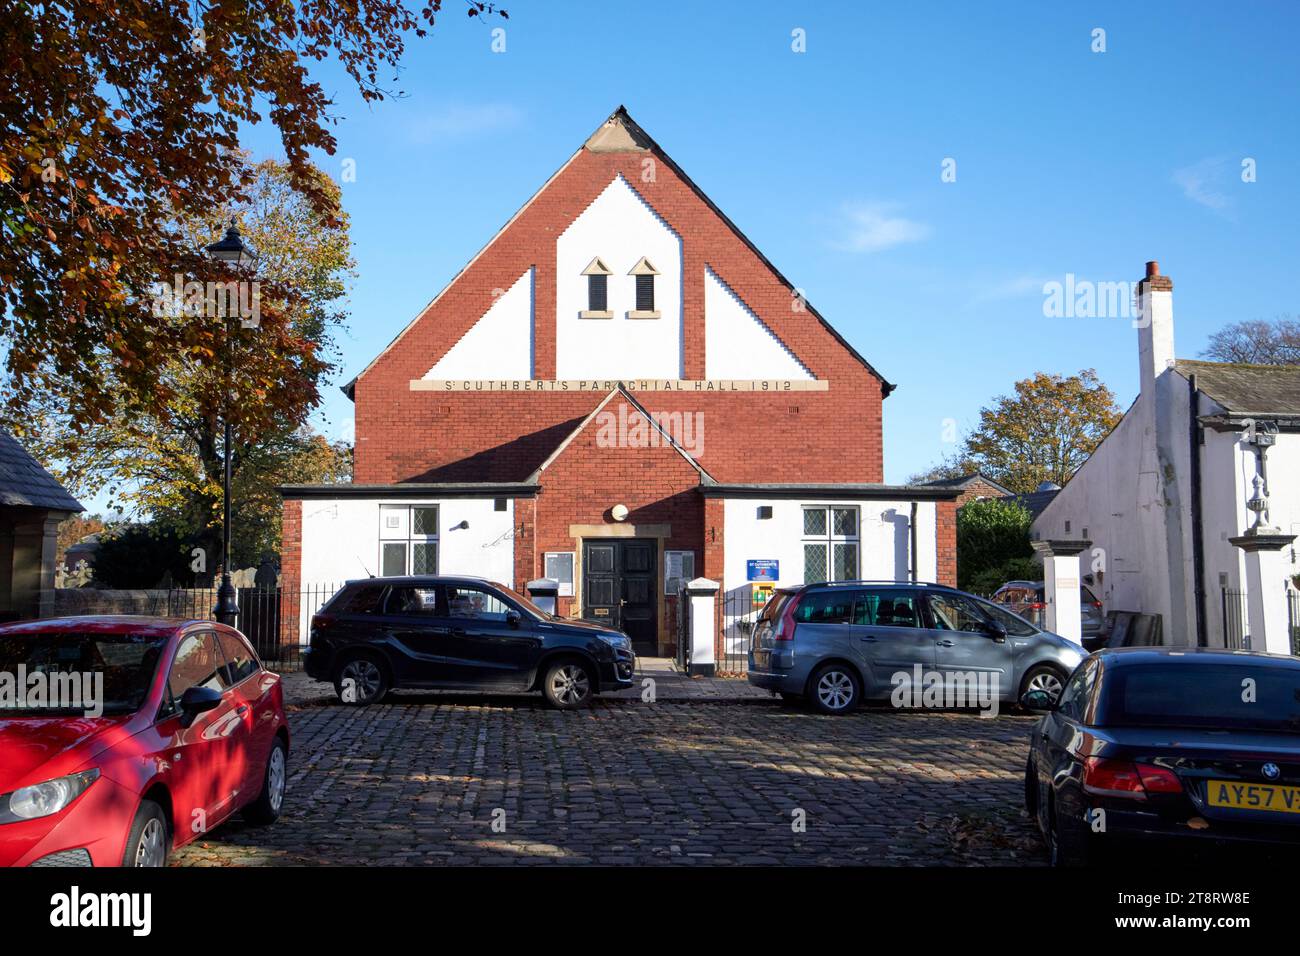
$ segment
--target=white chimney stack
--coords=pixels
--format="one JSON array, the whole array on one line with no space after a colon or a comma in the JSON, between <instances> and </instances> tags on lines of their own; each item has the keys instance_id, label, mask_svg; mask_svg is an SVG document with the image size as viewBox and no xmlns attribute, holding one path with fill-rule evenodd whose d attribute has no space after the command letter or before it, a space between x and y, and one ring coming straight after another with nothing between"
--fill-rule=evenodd
<instances>
[{"instance_id":1,"label":"white chimney stack","mask_svg":"<svg viewBox=\"0 0 1300 956\"><path fill-rule=\"evenodd\" d=\"M1172 300L1173 283L1169 277L1160 275L1158 261L1148 261L1145 276L1138 284L1138 319L1140 376L1141 394L1152 395L1155 381L1175 360L1173 329Z\"/></svg>"}]
</instances>

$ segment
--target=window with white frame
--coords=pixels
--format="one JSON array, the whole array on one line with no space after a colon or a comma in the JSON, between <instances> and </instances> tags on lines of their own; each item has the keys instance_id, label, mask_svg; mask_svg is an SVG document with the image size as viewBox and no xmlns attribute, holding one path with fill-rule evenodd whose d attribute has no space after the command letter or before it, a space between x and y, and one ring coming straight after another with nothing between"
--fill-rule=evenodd
<instances>
[{"instance_id":1,"label":"window with white frame","mask_svg":"<svg viewBox=\"0 0 1300 956\"><path fill-rule=\"evenodd\" d=\"M855 506L803 506L803 525L804 583L827 581L852 580L859 578L859 512Z\"/></svg>"},{"instance_id":2,"label":"window with white frame","mask_svg":"<svg viewBox=\"0 0 1300 956\"><path fill-rule=\"evenodd\" d=\"M544 557L544 577L554 580L558 583L557 596L571 597L574 593L573 581L575 552L545 552Z\"/></svg>"},{"instance_id":3,"label":"window with white frame","mask_svg":"<svg viewBox=\"0 0 1300 956\"><path fill-rule=\"evenodd\" d=\"M436 574L438 570L438 505L380 505L380 575L388 576Z\"/></svg>"}]
</instances>

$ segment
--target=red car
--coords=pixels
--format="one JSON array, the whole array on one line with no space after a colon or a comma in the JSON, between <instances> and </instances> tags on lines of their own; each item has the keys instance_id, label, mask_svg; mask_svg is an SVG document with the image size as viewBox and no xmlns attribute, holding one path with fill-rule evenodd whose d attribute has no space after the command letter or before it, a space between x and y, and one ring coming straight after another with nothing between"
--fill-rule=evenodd
<instances>
[{"instance_id":1,"label":"red car","mask_svg":"<svg viewBox=\"0 0 1300 956\"><path fill-rule=\"evenodd\" d=\"M264 669L247 640L237 630L212 622L120 616L64 618L0 626L0 866L163 866L170 851L200 837L239 810L252 823L269 824L279 816L284 794L289 739L279 675Z\"/></svg>"}]
</instances>

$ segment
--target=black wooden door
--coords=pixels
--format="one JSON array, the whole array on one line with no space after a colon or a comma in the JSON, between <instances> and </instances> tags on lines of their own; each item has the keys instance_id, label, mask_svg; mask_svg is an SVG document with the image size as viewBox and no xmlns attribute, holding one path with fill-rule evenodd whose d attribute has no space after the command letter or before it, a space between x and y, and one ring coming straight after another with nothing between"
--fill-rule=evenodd
<instances>
[{"instance_id":1,"label":"black wooden door","mask_svg":"<svg viewBox=\"0 0 1300 956\"><path fill-rule=\"evenodd\" d=\"M599 539L584 541L583 564L583 610L587 619L622 629L632 640L638 655L655 655L658 650L657 615L657 543L652 539Z\"/></svg>"}]
</instances>

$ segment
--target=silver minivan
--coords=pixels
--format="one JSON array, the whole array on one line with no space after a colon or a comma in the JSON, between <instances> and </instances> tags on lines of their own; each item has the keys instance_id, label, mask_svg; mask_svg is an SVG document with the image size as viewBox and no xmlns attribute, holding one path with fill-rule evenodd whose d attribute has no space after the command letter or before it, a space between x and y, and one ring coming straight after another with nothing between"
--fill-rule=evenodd
<instances>
[{"instance_id":1,"label":"silver minivan","mask_svg":"<svg viewBox=\"0 0 1300 956\"><path fill-rule=\"evenodd\" d=\"M748 681L790 699L804 700L820 713L845 714L865 699L897 700L896 688L921 681L933 687L969 686L973 680L1003 703L1015 703L1027 690L1044 690L1055 700L1068 676L1086 655L1082 646L1036 626L1000 606L947 586L915 583L850 581L812 584L777 591L763 609L752 633L748 663Z\"/></svg>"}]
</instances>

